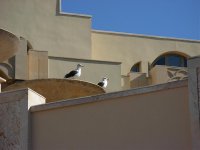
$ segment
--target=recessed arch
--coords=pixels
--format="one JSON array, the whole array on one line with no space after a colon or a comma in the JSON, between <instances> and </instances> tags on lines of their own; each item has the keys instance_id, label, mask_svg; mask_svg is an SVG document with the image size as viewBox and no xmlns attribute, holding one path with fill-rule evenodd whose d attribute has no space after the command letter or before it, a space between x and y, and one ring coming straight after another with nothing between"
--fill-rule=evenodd
<instances>
[{"instance_id":1,"label":"recessed arch","mask_svg":"<svg viewBox=\"0 0 200 150\"><path fill-rule=\"evenodd\" d=\"M18 50L19 52L20 46L19 38L17 36L10 32L0 28L0 62L3 62L7 60L15 55Z\"/></svg>"},{"instance_id":2,"label":"recessed arch","mask_svg":"<svg viewBox=\"0 0 200 150\"><path fill-rule=\"evenodd\" d=\"M152 63L150 68L152 68L156 65L174 66L181 67L187 67L187 60L190 56L184 53L176 51L169 51L171 52L167 52L162 54L155 59Z\"/></svg>"},{"instance_id":3,"label":"recessed arch","mask_svg":"<svg viewBox=\"0 0 200 150\"><path fill-rule=\"evenodd\" d=\"M131 67L130 72L141 72L141 61L140 61L136 63Z\"/></svg>"}]
</instances>

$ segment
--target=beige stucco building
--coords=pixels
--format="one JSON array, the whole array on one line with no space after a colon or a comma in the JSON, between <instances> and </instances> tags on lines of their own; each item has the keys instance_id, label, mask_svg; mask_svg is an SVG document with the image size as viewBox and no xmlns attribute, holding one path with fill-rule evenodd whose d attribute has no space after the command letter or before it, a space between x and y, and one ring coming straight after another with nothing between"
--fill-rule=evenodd
<instances>
[{"instance_id":1,"label":"beige stucco building","mask_svg":"<svg viewBox=\"0 0 200 150\"><path fill-rule=\"evenodd\" d=\"M2 0L0 8L0 28L10 32L20 38L20 49L14 59L4 63L11 67L12 72L1 65L1 69L11 78L28 80L26 79L57 78L63 78L65 74L75 67L77 63L83 63L85 67L80 79L94 83L98 83L103 76L107 76L110 80L107 91L116 91L140 86L163 83L173 80L178 80L186 77L187 70L183 67L187 67L184 61L190 57L199 55L200 43L199 41L161 37L140 35L125 33L119 33L107 31L97 31L91 29L92 17L87 15L71 14L65 13L60 11L60 5L59 0L49 0L47 5L46 1L32 0L20 0L14 4L12 0ZM159 67L155 68L159 63L155 61L164 57L166 58L162 64L173 66L171 70L175 69L172 73L167 69L163 69ZM179 70L180 79L173 74Z\"/></svg>"},{"instance_id":2,"label":"beige stucco building","mask_svg":"<svg viewBox=\"0 0 200 150\"><path fill-rule=\"evenodd\" d=\"M91 30L92 17L87 15L65 13L60 11L60 5L59 0L49 0L45 1L37 0L1 0L0 5L0 87L2 91L0 95L0 149L21 150L58 150L74 149L88 150L97 149L112 150L116 149L159 150L200 150L199 97L200 57L200 41L141 35L103 31ZM76 67L79 62L84 65L81 76L75 79L64 79L65 74ZM104 89L96 85L104 75L110 79L108 87Z\"/></svg>"}]
</instances>

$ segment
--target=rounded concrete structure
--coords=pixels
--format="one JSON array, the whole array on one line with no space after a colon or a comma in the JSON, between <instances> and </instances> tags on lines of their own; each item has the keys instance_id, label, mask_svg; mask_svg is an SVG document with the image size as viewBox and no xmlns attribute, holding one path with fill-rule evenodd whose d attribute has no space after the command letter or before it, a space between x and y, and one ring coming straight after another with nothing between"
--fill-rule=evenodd
<instances>
[{"instance_id":1,"label":"rounded concrete structure","mask_svg":"<svg viewBox=\"0 0 200 150\"><path fill-rule=\"evenodd\" d=\"M0 29L0 62L2 62L13 56L14 56L15 53L19 50L20 44L19 39L13 34L4 30Z\"/></svg>"},{"instance_id":2,"label":"rounded concrete structure","mask_svg":"<svg viewBox=\"0 0 200 150\"><path fill-rule=\"evenodd\" d=\"M77 80L61 79L36 79L38 80L33 80L25 81L18 83L13 84L3 89L3 91L7 91L20 89L25 88L30 88L40 94L46 98L46 102L51 102L61 100L74 98L88 96L100 94L105 93L104 89L94 84L82 81Z\"/></svg>"}]
</instances>

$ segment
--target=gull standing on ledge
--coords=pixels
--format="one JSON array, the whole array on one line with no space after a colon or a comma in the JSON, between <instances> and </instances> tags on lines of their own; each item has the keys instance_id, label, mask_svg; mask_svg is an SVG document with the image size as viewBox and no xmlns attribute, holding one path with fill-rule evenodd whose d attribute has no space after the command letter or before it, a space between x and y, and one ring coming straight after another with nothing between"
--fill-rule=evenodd
<instances>
[{"instance_id":1,"label":"gull standing on ledge","mask_svg":"<svg viewBox=\"0 0 200 150\"><path fill-rule=\"evenodd\" d=\"M104 88L106 88L108 84L108 81L109 79L105 77L103 77L102 81L98 83L98 85Z\"/></svg>"},{"instance_id":2,"label":"gull standing on ledge","mask_svg":"<svg viewBox=\"0 0 200 150\"><path fill-rule=\"evenodd\" d=\"M78 69L70 71L68 74L66 74L64 78L78 77L82 76L81 75L81 67L85 67L81 64L79 64L78 63L77 68Z\"/></svg>"}]
</instances>

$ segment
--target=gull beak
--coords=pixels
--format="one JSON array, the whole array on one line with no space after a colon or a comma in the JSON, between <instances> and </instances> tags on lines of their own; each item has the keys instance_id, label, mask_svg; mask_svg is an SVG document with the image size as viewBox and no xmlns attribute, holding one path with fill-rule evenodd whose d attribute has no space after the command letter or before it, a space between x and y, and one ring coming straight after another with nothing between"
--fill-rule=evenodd
<instances>
[{"instance_id":1,"label":"gull beak","mask_svg":"<svg viewBox=\"0 0 200 150\"><path fill-rule=\"evenodd\" d=\"M76 65L78 66L81 67L85 67L81 64Z\"/></svg>"},{"instance_id":2,"label":"gull beak","mask_svg":"<svg viewBox=\"0 0 200 150\"><path fill-rule=\"evenodd\" d=\"M102 78L105 80L109 80L110 79L106 77Z\"/></svg>"}]
</instances>

